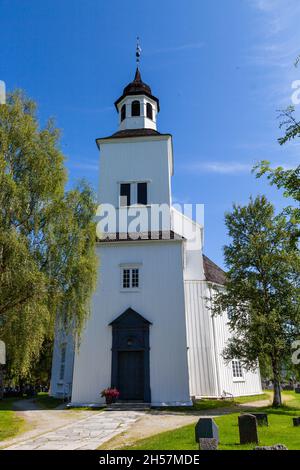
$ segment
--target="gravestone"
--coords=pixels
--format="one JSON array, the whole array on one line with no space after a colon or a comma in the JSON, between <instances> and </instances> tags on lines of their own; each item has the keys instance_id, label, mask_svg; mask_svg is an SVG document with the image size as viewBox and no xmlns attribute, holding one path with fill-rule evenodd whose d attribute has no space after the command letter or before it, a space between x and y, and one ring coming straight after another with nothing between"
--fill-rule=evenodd
<instances>
[{"instance_id":1,"label":"gravestone","mask_svg":"<svg viewBox=\"0 0 300 470\"><path fill-rule=\"evenodd\" d=\"M295 417L297 418L293 418L293 424L295 427L299 427L300 425L300 417Z\"/></svg>"},{"instance_id":2,"label":"gravestone","mask_svg":"<svg viewBox=\"0 0 300 470\"><path fill-rule=\"evenodd\" d=\"M259 413L255 412L250 414L256 417L257 421L257 424L260 426L268 426L268 415L265 413Z\"/></svg>"},{"instance_id":3,"label":"gravestone","mask_svg":"<svg viewBox=\"0 0 300 470\"><path fill-rule=\"evenodd\" d=\"M218 427L212 418L200 418L198 422L195 427L195 439L199 446L201 450L217 450L219 442L219 434Z\"/></svg>"},{"instance_id":4,"label":"gravestone","mask_svg":"<svg viewBox=\"0 0 300 470\"><path fill-rule=\"evenodd\" d=\"M258 443L257 422L257 420L255 416L251 414L243 414L238 417L239 432L240 438L240 444Z\"/></svg>"},{"instance_id":5,"label":"gravestone","mask_svg":"<svg viewBox=\"0 0 300 470\"><path fill-rule=\"evenodd\" d=\"M295 393L298 394L300 394L300 387L296 387L295 389Z\"/></svg>"}]
</instances>

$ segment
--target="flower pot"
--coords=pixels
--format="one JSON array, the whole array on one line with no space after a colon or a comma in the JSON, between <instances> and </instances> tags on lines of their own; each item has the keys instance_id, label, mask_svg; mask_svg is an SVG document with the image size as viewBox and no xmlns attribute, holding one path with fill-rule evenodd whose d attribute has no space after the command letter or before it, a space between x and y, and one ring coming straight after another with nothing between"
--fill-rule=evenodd
<instances>
[{"instance_id":1,"label":"flower pot","mask_svg":"<svg viewBox=\"0 0 300 470\"><path fill-rule=\"evenodd\" d=\"M119 393L117 389L111 389L107 388L109 389L104 389L101 393L101 397L105 397L106 404L109 405L116 402L118 397L119 397Z\"/></svg>"}]
</instances>

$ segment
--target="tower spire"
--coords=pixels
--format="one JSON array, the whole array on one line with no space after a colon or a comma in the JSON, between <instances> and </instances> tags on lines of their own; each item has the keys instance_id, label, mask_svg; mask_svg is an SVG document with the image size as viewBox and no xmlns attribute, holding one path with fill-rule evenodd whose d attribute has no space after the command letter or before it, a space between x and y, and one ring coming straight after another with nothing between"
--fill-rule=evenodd
<instances>
[{"instance_id":1,"label":"tower spire","mask_svg":"<svg viewBox=\"0 0 300 470\"><path fill-rule=\"evenodd\" d=\"M136 51L136 59L137 69L139 66L141 54L142 48L141 50L140 44L140 40L138 36L137 35Z\"/></svg>"}]
</instances>

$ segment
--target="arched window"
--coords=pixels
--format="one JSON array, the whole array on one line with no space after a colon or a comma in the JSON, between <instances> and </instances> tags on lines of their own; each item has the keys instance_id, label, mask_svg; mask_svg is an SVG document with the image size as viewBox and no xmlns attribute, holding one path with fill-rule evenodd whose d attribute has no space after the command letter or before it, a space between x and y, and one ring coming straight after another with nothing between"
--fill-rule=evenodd
<instances>
[{"instance_id":1,"label":"arched window","mask_svg":"<svg viewBox=\"0 0 300 470\"><path fill-rule=\"evenodd\" d=\"M131 115L134 116L140 116L140 102L138 101L133 101L131 107Z\"/></svg>"},{"instance_id":2,"label":"arched window","mask_svg":"<svg viewBox=\"0 0 300 470\"><path fill-rule=\"evenodd\" d=\"M121 109L121 121L123 121L126 117L126 106L124 103Z\"/></svg>"},{"instance_id":3,"label":"arched window","mask_svg":"<svg viewBox=\"0 0 300 470\"><path fill-rule=\"evenodd\" d=\"M147 118L151 119L152 121L153 117L153 112L152 105L149 103L147 103L146 108L146 112Z\"/></svg>"}]
</instances>

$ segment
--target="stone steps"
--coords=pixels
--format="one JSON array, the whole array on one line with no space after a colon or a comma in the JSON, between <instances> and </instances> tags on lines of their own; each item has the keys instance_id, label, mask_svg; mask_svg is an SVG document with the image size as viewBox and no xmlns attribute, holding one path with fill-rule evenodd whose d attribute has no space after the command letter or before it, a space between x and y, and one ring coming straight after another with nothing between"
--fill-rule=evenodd
<instances>
[{"instance_id":1,"label":"stone steps","mask_svg":"<svg viewBox=\"0 0 300 470\"><path fill-rule=\"evenodd\" d=\"M150 410L152 404L140 402L118 402L108 405L107 404L106 410L109 411L145 411Z\"/></svg>"}]
</instances>

